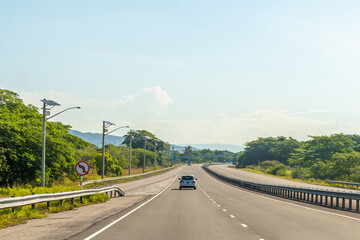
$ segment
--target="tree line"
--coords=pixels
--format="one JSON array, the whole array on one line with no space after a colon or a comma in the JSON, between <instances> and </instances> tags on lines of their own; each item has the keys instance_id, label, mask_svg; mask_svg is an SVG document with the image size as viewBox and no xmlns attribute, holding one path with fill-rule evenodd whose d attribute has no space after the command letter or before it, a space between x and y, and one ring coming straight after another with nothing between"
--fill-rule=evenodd
<instances>
[{"instance_id":1,"label":"tree line","mask_svg":"<svg viewBox=\"0 0 360 240\"><path fill-rule=\"evenodd\" d=\"M31 105L25 105L17 93L4 89L0 89L0 187L29 184L33 186L40 186L41 180L42 138L42 128L43 120L38 108ZM124 142L119 146L109 144L105 145L105 176L110 177L119 176L123 174L124 169L129 168L129 153L130 137L132 142L131 163L131 168L141 168L143 164L145 140L146 142L146 166L155 166L155 143L156 145L156 164L162 166L167 166L173 164L172 157L176 157L177 162L182 162L190 160L194 162L215 161L229 160L233 154L225 151L197 150L187 147L184 152L172 151L169 145L146 130L139 130L135 132L129 132L124 137ZM69 133L71 126L56 122L47 122L46 129L46 185L50 186L55 183L62 183L67 179L75 181L78 177L74 169L75 164L82 160L89 163L91 173L101 175L102 167L102 149L81 139Z\"/></svg>"},{"instance_id":2,"label":"tree line","mask_svg":"<svg viewBox=\"0 0 360 240\"><path fill-rule=\"evenodd\" d=\"M23 184L39 185L41 180L42 138L42 116L39 112L39 109L31 105L25 105L19 97L17 93L4 89L0 89L0 186L11 186ZM62 124L61 122L47 122L46 131L46 185L50 185L54 183L61 183L67 178L71 180L76 180L78 176L75 172L74 167L77 162L81 160L87 161L91 167L91 171L96 174L101 174L102 162L102 149L79 138L68 133L72 126ZM128 168L129 150L129 135L128 133L122 146L106 145L105 160L105 176L121 176L124 168ZM132 167L141 167L144 152L140 136L142 134L158 140L158 157L157 162L163 164L162 151L169 151L169 147L162 141L149 132L143 130L139 132L139 136L133 139L132 162ZM148 166L154 164L155 155L154 152L154 145L149 141L146 153Z\"/></svg>"},{"instance_id":3,"label":"tree line","mask_svg":"<svg viewBox=\"0 0 360 240\"><path fill-rule=\"evenodd\" d=\"M278 137L259 138L246 144L245 150L238 157L236 166L239 168L248 167L272 174L284 176L290 174L293 178L306 179L338 180L360 182L360 135L333 134L329 136L310 136L311 139L307 141L299 141L290 137L288 138L282 136Z\"/></svg>"}]
</instances>

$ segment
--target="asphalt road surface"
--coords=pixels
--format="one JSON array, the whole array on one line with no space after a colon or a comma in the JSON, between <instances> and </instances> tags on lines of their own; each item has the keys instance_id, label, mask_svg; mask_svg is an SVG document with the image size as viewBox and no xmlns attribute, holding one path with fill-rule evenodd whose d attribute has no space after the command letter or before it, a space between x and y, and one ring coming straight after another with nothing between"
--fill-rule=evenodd
<instances>
[{"instance_id":1,"label":"asphalt road surface","mask_svg":"<svg viewBox=\"0 0 360 240\"><path fill-rule=\"evenodd\" d=\"M294 201L273 197L252 192L225 184L213 178L203 171L200 165L184 166L179 175L186 174L191 174L198 178L198 190L187 189L179 191L177 178L172 182L161 193L130 208L120 214L101 221L77 235L75 239L145 239L149 240L156 239L244 239L266 240L291 239L360 239L360 214L344 212Z\"/></svg>"}]
</instances>

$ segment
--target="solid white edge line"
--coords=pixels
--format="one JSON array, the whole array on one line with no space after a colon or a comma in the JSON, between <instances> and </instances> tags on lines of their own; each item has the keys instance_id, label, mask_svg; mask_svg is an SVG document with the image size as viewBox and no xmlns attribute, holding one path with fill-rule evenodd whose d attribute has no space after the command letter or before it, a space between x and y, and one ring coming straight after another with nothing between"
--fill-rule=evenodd
<instances>
[{"instance_id":1,"label":"solid white edge line","mask_svg":"<svg viewBox=\"0 0 360 240\"><path fill-rule=\"evenodd\" d=\"M180 169L171 183L167 186L161 191L153 197L147 201L143 203L139 206L129 212L111 223L94 233L88 237L83 240L89 240L93 238L99 234L103 232L112 226L126 217L142 207L157 197L171 186L177 178L178 175L182 169Z\"/></svg>"},{"instance_id":2,"label":"solid white edge line","mask_svg":"<svg viewBox=\"0 0 360 240\"><path fill-rule=\"evenodd\" d=\"M246 191L242 190L239 188L234 187L228 184L226 184L220 181L214 177L210 176L205 170L204 173L208 175L208 176L222 184L240 191L250 194L266 199L274 201L279 202L293 206L299 207L304 209L311 210L318 212L336 216L346 218L351 220L360 221L360 219L344 215L325 211L312 208L299 205L292 203L287 202L276 199L271 198L259 195L260 194L253 193L249 191Z\"/></svg>"}]
</instances>

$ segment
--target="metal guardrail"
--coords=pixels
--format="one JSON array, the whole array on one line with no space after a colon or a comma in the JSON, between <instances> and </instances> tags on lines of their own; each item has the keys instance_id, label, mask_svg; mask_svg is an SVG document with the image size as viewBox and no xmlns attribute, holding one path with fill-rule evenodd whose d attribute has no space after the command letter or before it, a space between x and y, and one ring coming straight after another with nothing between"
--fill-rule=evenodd
<instances>
[{"instance_id":1,"label":"metal guardrail","mask_svg":"<svg viewBox=\"0 0 360 240\"><path fill-rule=\"evenodd\" d=\"M360 183L345 182L337 181L328 181L326 182L331 184L338 185L343 185L352 186L356 186L358 188L360 185Z\"/></svg>"},{"instance_id":2,"label":"metal guardrail","mask_svg":"<svg viewBox=\"0 0 360 240\"><path fill-rule=\"evenodd\" d=\"M181 165L182 164L177 164L169 168L166 168L150 172L139 174L127 176L117 177L111 178L107 178L98 180L94 180L86 181L82 183L83 186L94 183L108 182L113 181L124 179L135 177L144 176L155 173L160 172L174 168Z\"/></svg>"},{"instance_id":3,"label":"metal guardrail","mask_svg":"<svg viewBox=\"0 0 360 240\"><path fill-rule=\"evenodd\" d=\"M32 205L32 208L35 208L35 204L40 203L47 202L47 207L49 208L51 202L56 201L61 201L71 199L72 204L75 198L79 198L82 203L82 197L96 194L105 193L109 193L110 197L114 197L125 196L125 192L122 191L119 187L113 186L108 187L93 189L89 189L76 191L56 193L41 194L37 194L25 196L17 197L6 198L0 199L0 209L12 208L24 206L28 205ZM113 181L121 179L147 175L167 170L177 167L182 164L177 164L172 167L150 172L144 174L140 174L129 176L118 177L84 182L82 185L85 185L97 182L102 182Z\"/></svg>"},{"instance_id":4,"label":"metal guardrail","mask_svg":"<svg viewBox=\"0 0 360 240\"><path fill-rule=\"evenodd\" d=\"M311 188L305 188L290 186L272 185L270 184L256 183L233 178L220 174L208 168L209 164L203 166L203 169L212 175L222 180L237 186L251 190L261 192L272 195L295 200L307 202L314 204L345 210L354 211L359 212L360 208L360 193L356 192L357 193L346 191L339 191Z\"/></svg>"},{"instance_id":5,"label":"metal guardrail","mask_svg":"<svg viewBox=\"0 0 360 240\"><path fill-rule=\"evenodd\" d=\"M76 191L56 193L38 194L31 195L19 197L15 197L7 198L0 199L0 209L12 208L24 206L28 205L32 205L32 208L35 208L35 204L40 203L47 202L47 207L50 208L50 202L57 201L62 201L67 199L71 199L71 202L74 203L74 199L79 197L82 203L82 197L97 194L106 193L110 193L110 197L114 197L125 196L125 194L119 187L112 186L96 189L89 189Z\"/></svg>"}]
</instances>

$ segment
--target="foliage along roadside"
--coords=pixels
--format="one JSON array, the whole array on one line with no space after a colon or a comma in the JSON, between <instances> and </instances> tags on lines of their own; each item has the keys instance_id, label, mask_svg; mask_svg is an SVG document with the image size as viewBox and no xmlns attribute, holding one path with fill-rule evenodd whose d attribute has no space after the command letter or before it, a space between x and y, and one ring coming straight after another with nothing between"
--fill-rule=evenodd
<instances>
[{"instance_id":1,"label":"foliage along roadside","mask_svg":"<svg viewBox=\"0 0 360 240\"><path fill-rule=\"evenodd\" d=\"M299 179L313 181L316 179L360 182L360 135L333 134L329 136L312 136L310 140L301 142L292 138L278 137L260 138L246 144L245 151L240 153L236 163L237 168L250 168L273 175L284 176L290 176L294 179Z\"/></svg>"}]
</instances>

